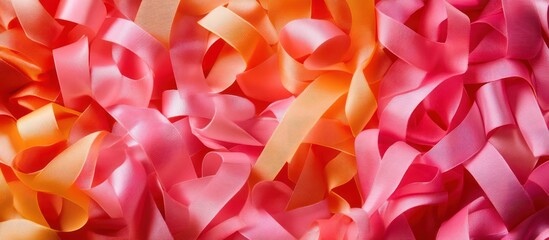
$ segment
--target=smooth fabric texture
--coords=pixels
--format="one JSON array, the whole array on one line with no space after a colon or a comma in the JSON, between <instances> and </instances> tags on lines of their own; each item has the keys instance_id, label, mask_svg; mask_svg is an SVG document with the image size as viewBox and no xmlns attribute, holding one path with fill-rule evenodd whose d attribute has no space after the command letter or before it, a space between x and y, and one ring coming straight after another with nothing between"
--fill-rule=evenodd
<instances>
[{"instance_id":1,"label":"smooth fabric texture","mask_svg":"<svg viewBox=\"0 0 549 240\"><path fill-rule=\"evenodd\" d=\"M548 237L549 160L549 4L543 0L404 0L98 0L0 0L0 239L544 239Z\"/></svg>"}]
</instances>

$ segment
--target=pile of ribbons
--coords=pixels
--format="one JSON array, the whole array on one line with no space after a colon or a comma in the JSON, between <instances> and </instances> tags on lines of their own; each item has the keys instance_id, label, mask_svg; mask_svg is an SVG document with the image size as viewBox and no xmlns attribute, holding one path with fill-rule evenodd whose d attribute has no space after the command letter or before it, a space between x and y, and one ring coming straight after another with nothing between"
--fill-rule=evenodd
<instances>
[{"instance_id":1,"label":"pile of ribbons","mask_svg":"<svg viewBox=\"0 0 549 240\"><path fill-rule=\"evenodd\" d=\"M549 2L545 0L193 0L0 0L0 239L471 239L549 239Z\"/></svg>"}]
</instances>

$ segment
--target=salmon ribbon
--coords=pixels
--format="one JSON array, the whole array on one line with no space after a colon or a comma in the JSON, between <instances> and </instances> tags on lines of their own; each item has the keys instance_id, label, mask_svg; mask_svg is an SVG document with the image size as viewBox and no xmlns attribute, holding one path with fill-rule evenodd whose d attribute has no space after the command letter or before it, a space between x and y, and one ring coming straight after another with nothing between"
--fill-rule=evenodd
<instances>
[{"instance_id":1,"label":"salmon ribbon","mask_svg":"<svg viewBox=\"0 0 549 240\"><path fill-rule=\"evenodd\" d=\"M548 239L549 167L549 73L549 4L545 1L412 0L408 1L378 0L256 0L61 0L57 1L0 0L0 239L444 239L498 238L509 239Z\"/></svg>"},{"instance_id":2,"label":"salmon ribbon","mask_svg":"<svg viewBox=\"0 0 549 240\"><path fill-rule=\"evenodd\" d=\"M354 160L354 138L373 117L377 107L375 96L377 83L390 61L376 41L375 15L373 1L325 1L325 9L320 9L311 2L305 1L299 4L288 1L281 1L268 3L268 17L272 21L274 29L263 29L258 27L259 34L269 43L271 31L278 34L277 54L271 58L277 58L280 80L283 87L297 97L286 113L254 165L250 182L252 186L261 180L274 180L278 176L297 183L288 207L290 209L306 205L322 200L326 193L331 210L335 212L346 211L350 208L349 201L333 190L348 183L348 198L356 200L359 192L352 190L356 173L356 164ZM256 69L251 69L238 76L237 80L243 90L247 88L244 81ZM288 167L287 177L279 175L286 163ZM290 15L281 9L293 9ZM248 69L252 63L248 61ZM269 64L269 60L262 64Z\"/></svg>"},{"instance_id":3,"label":"salmon ribbon","mask_svg":"<svg viewBox=\"0 0 549 240\"><path fill-rule=\"evenodd\" d=\"M314 118L308 127L315 126L309 142L342 152L326 165L327 186L312 186L320 191L330 191L331 201L318 201L318 197L303 202L307 187L297 191L280 182L261 183L249 191L247 183L252 166L289 106L311 81L321 83L322 88L337 86L338 93L315 113L319 117L350 89L350 84L360 85L352 100L346 100L356 135L369 120L358 115L373 115L373 96L362 71L374 55L382 53L375 43L373 5L366 7L369 16L365 24L359 17L363 12L354 13L358 23L370 25L366 34L349 22L352 7L335 2L325 3L325 9L313 9L313 3L306 3L289 19L283 11L291 2L268 5L264 2L218 1L205 4L189 1L143 1L139 4L123 1L104 2L86 1L80 4L70 0L48 3L30 0L4 4L2 49L7 71L17 80L6 84L3 105L10 122L27 121L27 131L6 126L8 144L4 155L6 183L21 182L32 187L26 192L40 196L37 204L31 204L32 210L15 209L36 231L32 236L47 232L42 238L103 236L178 239L221 238L235 234L251 238L260 238L262 230L273 229L273 237L296 238L302 235L315 220L330 216L329 210L339 211L347 202L332 190L351 181L356 174L353 152L353 136L346 123L339 123L337 110L319 124ZM320 41L308 39L309 50L299 57L291 47L299 30L310 25L324 35ZM35 139L49 143L41 152L51 152L51 156L36 166L33 160L38 154L28 154L38 143L20 143L16 138L26 132L40 135ZM51 180L46 184L30 179L39 172L60 172L64 164L73 172L70 179ZM73 152L89 153L75 167L69 167L65 156ZM59 129L64 134L54 138L43 128L42 121L50 122L51 129ZM268 196L281 197L276 206L264 201ZM308 159L306 170L314 175L317 166ZM5 231L8 237L20 236L19 228ZM295 181L300 174L302 162L292 169ZM235 34L241 31L250 36L242 43ZM334 128L339 129L331 141L323 140ZM270 71L265 82L257 82L264 71ZM327 63L324 59L334 52L342 52ZM351 183L349 191L356 200L357 190ZM364 38L372 43L364 48L359 42ZM288 64L299 72L284 72ZM77 198L65 192L67 188L79 194ZM333 13L332 19L314 17ZM307 184L312 180L308 175L300 182ZM260 218L270 224L256 225ZM365 104L369 106L365 112L359 109ZM304 150L310 160L316 157ZM87 145L77 144L87 138ZM279 41L279 31L285 36ZM30 163L33 167L20 167ZM310 54L309 60L301 59Z\"/></svg>"},{"instance_id":4,"label":"salmon ribbon","mask_svg":"<svg viewBox=\"0 0 549 240\"><path fill-rule=\"evenodd\" d=\"M344 2L328 1L317 6L311 1L279 1L265 2L243 1L220 1L215 4L189 2L181 2L181 10L188 15L174 21L176 32L172 32L171 55L174 60L173 66L179 65L187 67L174 70L178 92L172 91L164 94L164 99L170 106L177 101L178 95L186 102L207 102L207 93L219 93L244 94L257 105L277 101L293 95L297 98L291 105L272 134L263 141L245 143L250 145L265 146L254 165L250 181L251 187L263 180L274 180L288 162L288 172L282 178L297 184L287 208L292 209L309 205L324 199L324 193L329 194L330 209L335 212L344 211L350 207L348 200L332 190L347 184L347 197L358 203L358 190L355 186L356 166L354 159L354 137L365 127L376 111L376 102L373 90L390 61L376 41L374 2L350 1ZM221 122L221 109L203 113L207 107L198 108L189 105L185 107L187 113L179 112L180 116L189 116L191 125L207 127L195 130L205 133ZM240 139L238 132L230 130L234 133L223 141ZM185 39L196 44L191 48L184 42L178 42L173 39ZM202 125L198 123L194 116L208 116ZM234 123L239 124L235 114L224 118L233 118ZM225 123L224 129L234 128ZM319 155L325 155L327 159L319 159ZM292 9L290 14L285 9ZM248 131L253 136L258 134ZM250 115L242 113L237 116Z\"/></svg>"},{"instance_id":5,"label":"salmon ribbon","mask_svg":"<svg viewBox=\"0 0 549 240\"><path fill-rule=\"evenodd\" d=\"M545 184L539 181L538 175L545 170L549 138L548 122L543 90L538 87L548 80L541 72L547 62L546 19L547 4L539 4L534 1L494 1L483 3L472 1L411 1L406 4L394 4L390 1L379 1L376 6L379 43L397 58L383 77L379 90L379 127L362 132L355 141L359 177L363 203L359 213L366 215L366 219L355 220L349 216L345 219L333 217L330 225L324 227L326 231L332 231L336 224L363 224L362 233L357 233L358 238L442 239L455 238L464 239L490 237L509 239L520 238L547 238L547 221L542 219L548 206L541 202L548 197Z\"/></svg>"}]
</instances>

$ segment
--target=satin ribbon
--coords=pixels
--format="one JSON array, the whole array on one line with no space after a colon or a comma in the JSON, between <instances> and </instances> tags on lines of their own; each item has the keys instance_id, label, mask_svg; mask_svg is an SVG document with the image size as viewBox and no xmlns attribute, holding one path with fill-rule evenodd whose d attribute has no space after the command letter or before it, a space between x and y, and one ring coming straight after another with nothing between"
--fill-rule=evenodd
<instances>
[{"instance_id":1,"label":"satin ribbon","mask_svg":"<svg viewBox=\"0 0 549 240\"><path fill-rule=\"evenodd\" d=\"M376 107L374 96L368 81L374 82L378 79L367 79L363 71L369 64L381 66L379 69L369 70L367 76L374 76L373 72L384 72L383 62L389 61L381 57L384 53L375 45L375 23L370 17L373 12L373 6L365 2L349 1L345 3L333 3L327 4L343 29L329 21L308 19L311 13L315 14L314 9L301 10L306 19L292 21L275 20L287 23L280 27L274 22L276 28L280 28L279 62L283 84L288 90L298 96L279 125L255 164L250 182L252 186L259 181L274 179L287 162L291 172L312 173L323 167L309 164L312 160L294 164L292 158L303 156L318 158L311 153L307 153L306 147L299 147L304 143L311 143L354 155L353 145L341 145L346 138L350 140L362 130L373 115ZM288 207L292 208L316 201L318 197L305 197L308 192L315 192L320 197L326 190L330 195L332 210L340 210L349 209L349 202L332 191L335 179L347 179L337 185L342 185L346 182L354 182L351 177L329 171L326 176L318 175L296 179L296 189ZM315 126L320 126L331 116L350 126L351 132L347 132L342 140L331 142L324 141L335 136L319 135ZM345 26L343 12L352 16L352 27ZM310 32L309 36L317 36L314 38L302 38L303 31ZM343 153L338 157L333 158L334 163L345 158ZM336 112L338 107L343 106L345 112ZM325 182L320 179L326 179L328 185L314 183ZM309 109L306 113L298 109ZM326 165L326 169L331 169L332 165ZM271 7L279 7L280 2ZM273 11L273 19L278 16ZM308 7L304 4L300 7Z\"/></svg>"},{"instance_id":2,"label":"satin ribbon","mask_svg":"<svg viewBox=\"0 0 549 240\"><path fill-rule=\"evenodd\" d=\"M76 1L0 0L0 171L0 238L63 239L111 238L176 239L337 239L428 239L467 238L543 239L548 236L546 216L549 190L546 159L549 152L547 70L549 65L547 5L544 1L477 1L459 0L437 1L308 1L203 1L151 0Z\"/></svg>"},{"instance_id":3,"label":"satin ribbon","mask_svg":"<svg viewBox=\"0 0 549 240\"><path fill-rule=\"evenodd\" d=\"M104 132L97 132L90 134L67 147L66 139L75 120L79 117L79 113L58 105L49 104L17 120L16 127L13 131L18 135L18 146L16 155L3 164L4 177L9 176L5 181L12 191L14 209L23 217L34 222L35 225L22 219L5 222L2 226L8 226L13 223L22 222L15 227L3 230L4 236L19 236L20 227L28 226L32 231L27 232L28 236L35 234L42 235L38 238L51 238L53 233L51 230L64 231L73 231L82 227L88 220L88 212L89 200L81 190L73 187L86 162L97 157L97 152L101 141L105 134ZM60 211L51 211L51 206L57 206ZM59 172L65 173L59 176Z\"/></svg>"},{"instance_id":4,"label":"satin ribbon","mask_svg":"<svg viewBox=\"0 0 549 240\"><path fill-rule=\"evenodd\" d=\"M523 64L505 57L529 59L545 51L537 47L539 36L538 28L523 34L534 34L529 51L518 53L519 46L513 26L502 24L503 18L508 19L505 15L511 13L497 14L498 9L509 9L512 5L524 14L534 9L530 2L519 6L509 2L487 4L479 18L471 25L471 48L452 48L457 55L447 55L450 48L465 40L457 40L469 31L467 18L457 8L464 7L464 2L447 3L414 1L407 4L394 5L388 0L377 4L381 44L400 58L390 68L382 81L380 91L380 130L367 130L356 141L358 174L364 199L363 209L369 214L369 228L365 233L371 237L392 236L407 237L413 231L415 238L472 238L480 236L506 237L511 238L528 224L537 214L533 203L544 194L534 183L524 184L529 175L536 171L535 163L541 159L535 156L545 155L543 148L534 146L533 141L528 143L532 129L536 129L537 142L544 142L547 124L542 124L542 109L534 99L531 70L527 70ZM415 221L415 217L426 219L433 217L429 212L434 208L448 220L441 225ZM407 151L394 151L404 141L416 151L421 151L421 156L410 164L412 157L404 157ZM411 40L416 49L408 50L397 44L392 34ZM391 161L405 169L389 171L399 177L381 174ZM507 41L507 49L487 49L488 42L500 42ZM525 120L518 116L518 110L531 113L530 124L518 123ZM443 30L435 28L445 19L438 10L446 8L447 22ZM465 205L452 200L452 196L464 196L471 193ZM481 35L480 24L485 24L492 33ZM397 189L394 184L381 185L377 181L399 181ZM511 154L504 146L515 146L518 151ZM540 230L528 236L543 237L545 233ZM428 58L413 51L433 52ZM412 174L417 167L424 169L422 174ZM411 183L407 182L406 175L417 177ZM531 17L532 26L538 26L539 22ZM519 154L524 161L519 164L515 160ZM469 178L463 175L464 168L471 174ZM479 222L491 222L490 227L485 227ZM432 169L434 175L427 176L428 169ZM394 158L394 152L404 155ZM520 232L521 237L527 236L527 232ZM505 190L496 190L504 185ZM419 175L426 175L421 181ZM424 181L429 184L415 184ZM409 216L399 215L406 212ZM448 35L441 39L441 34Z\"/></svg>"}]
</instances>

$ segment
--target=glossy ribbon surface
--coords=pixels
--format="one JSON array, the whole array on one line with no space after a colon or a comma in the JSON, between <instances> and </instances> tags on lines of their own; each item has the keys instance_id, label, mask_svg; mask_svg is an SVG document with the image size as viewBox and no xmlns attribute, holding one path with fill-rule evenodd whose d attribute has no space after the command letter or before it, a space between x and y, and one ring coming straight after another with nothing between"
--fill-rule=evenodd
<instances>
[{"instance_id":1,"label":"glossy ribbon surface","mask_svg":"<svg viewBox=\"0 0 549 240\"><path fill-rule=\"evenodd\" d=\"M549 239L549 6L545 0L404 0L58 0L0 0L0 239L492 239Z\"/></svg>"}]
</instances>

